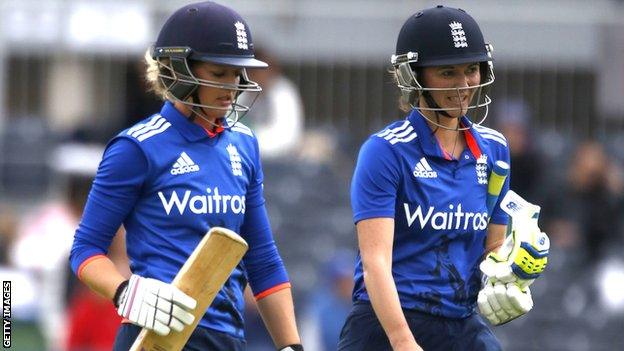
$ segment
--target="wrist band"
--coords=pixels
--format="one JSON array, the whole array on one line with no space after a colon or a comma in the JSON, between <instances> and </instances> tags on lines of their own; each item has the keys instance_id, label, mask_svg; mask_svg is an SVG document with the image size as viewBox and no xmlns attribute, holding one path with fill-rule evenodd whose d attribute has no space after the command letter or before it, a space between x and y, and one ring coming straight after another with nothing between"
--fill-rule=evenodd
<instances>
[{"instance_id":1,"label":"wrist band","mask_svg":"<svg viewBox=\"0 0 624 351\"><path fill-rule=\"evenodd\" d=\"M294 344L283 347L278 351L304 351L303 346L300 344Z\"/></svg>"},{"instance_id":2,"label":"wrist band","mask_svg":"<svg viewBox=\"0 0 624 351\"><path fill-rule=\"evenodd\" d=\"M126 280L120 284L117 288L113 298L112 300L115 307L118 308L120 304L119 299L125 289L128 285L129 284L129 280Z\"/></svg>"}]
</instances>

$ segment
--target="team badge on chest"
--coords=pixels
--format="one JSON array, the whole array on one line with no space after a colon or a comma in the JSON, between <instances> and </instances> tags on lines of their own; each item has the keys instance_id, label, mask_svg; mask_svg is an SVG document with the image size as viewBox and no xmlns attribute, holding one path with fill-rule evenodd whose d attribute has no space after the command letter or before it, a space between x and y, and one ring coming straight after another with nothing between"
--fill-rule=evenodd
<instances>
[{"instance_id":1,"label":"team badge on chest","mask_svg":"<svg viewBox=\"0 0 624 351\"><path fill-rule=\"evenodd\" d=\"M226 148L230 158L231 166L233 175L237 176L241 176L243 175L242 170L242 161L237 149L233 144L229 144Z\"/></svg>"},{"instance_id":2,"label":"team badge on chest","mask_svg":"<svg viewBox=\"0 0 624 351\"><path fill-rule=\"evenodd\" d=\"M477 160L475 167L477 178L479 184L486 184L488 183L487 176L487 156L486 154L482 154Z\"/></svg>"}]
</instances>

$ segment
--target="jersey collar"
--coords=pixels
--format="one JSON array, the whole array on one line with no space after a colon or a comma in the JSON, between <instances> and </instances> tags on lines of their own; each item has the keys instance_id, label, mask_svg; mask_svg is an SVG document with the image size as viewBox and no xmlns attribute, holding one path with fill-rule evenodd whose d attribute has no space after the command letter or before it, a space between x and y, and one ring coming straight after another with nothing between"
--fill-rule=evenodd
<instances>
[{"instance_id":1,"label":"jersey collar","mask_svg":"<svg viewBox=\"0 0 624 351\"><path fill-rule=\"evenodd\" d=\"M407 118L415 129L418 136L417 140L426 156L438 157L450 160L450 158L442 149L438 141L432 133L431 129L427 123L425 118L418 109L413 109ZM477 159L481 156L482 152L481 141L468 118L464 116L461 119L461 125L471 125L471 128L464 131L464 135L469 149L472 155Z\"/></svg>"},{"instance_id":2,"label":"jersey collar","mask_svg":"<svg viewBox=\"0 0 624 351\"><path fill-rule=\"evenodd\" d=\"M166 101L161 110L160 114L172 124L187 141L194 142L209 138L213 138L223 131L224 127L219 127L214 131L210 131L191 121L179 111L175 107L170 101Z\"/></svg>"},{"instance_id":3,"label":"jersey collar","mask_svg":"<svg viewBox=\"0 0 624 351\"><path fill-rule=\"evenodd\" d=\"M462 125L471 125L470 129L464 130L464 134L466 141L468 147L475 159L480 159L482 152L482 142L478 136L478 134L475 129L472 125L473 123L469 121L467 117L463 116L461 120Z\"/></svg>"}]
</instances>

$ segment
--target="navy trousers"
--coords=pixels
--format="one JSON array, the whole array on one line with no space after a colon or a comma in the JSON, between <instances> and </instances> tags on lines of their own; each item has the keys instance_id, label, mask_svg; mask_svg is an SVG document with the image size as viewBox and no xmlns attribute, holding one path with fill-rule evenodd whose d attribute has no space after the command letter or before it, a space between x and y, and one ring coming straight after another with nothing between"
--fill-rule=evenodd
<instances>
[{"instance_id":1,"label":"navy trousers","mask_svg":"<svg viewBox=\"0 0 624 351\"><path fill-rule=\"evenodd\" d=\"M198 327L193 332L189 340L182 351L245 351L245 341L240 339L235 338L226 334L200 327ZM123 323L118 330L113 348L113 351L128 351L134 342L141 330L141 328L135 325L127 323Z\"/></svg>"},{"instance_id":2,"label":"navy trousers","mask_svg":"<svg viewBox=\"0 0 624 351\"><path fill-rule=\"evenodd\" d=\"M489 327L477 313L463 319L453 319L429 315L421 312L404 310L405 316L417 343L426 351L502 351L501 345ZM370 304L365 302L357 302L353 307L343 327L338 346L338 351L392 351L389 341Z\"/></svg>"}]
</instances>

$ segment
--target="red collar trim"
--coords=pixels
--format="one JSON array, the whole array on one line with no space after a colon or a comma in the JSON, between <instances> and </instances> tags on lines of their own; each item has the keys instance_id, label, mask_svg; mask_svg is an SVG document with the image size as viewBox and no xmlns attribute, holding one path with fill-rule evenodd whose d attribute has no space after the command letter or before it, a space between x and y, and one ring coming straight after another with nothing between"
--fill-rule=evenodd
<instances>
[{"instance_id":1,"label":"red collar trim","mask_svg":"<svg viewBox=\"0 0 624 351\"><path fill-rule=\"evenodd\" d=\"M475 158L475 159L479 159L481 157L481 153L480 149L476 140L470 131L471 130L464 130L464 135L469 149Z\"/></svg>"},{"instance_id":2,"label":"red collar trim","mask_svg":"<svg viewBox=\"0 0 624 351\"><path fill-rule=\"evenodd\" d=\"M214 127L212 131L204 127L202 127L206 132L210 138L214 138L215 137L219 134L223 132L226 129L221 125Z\"/></svg>"}]
</instances>

